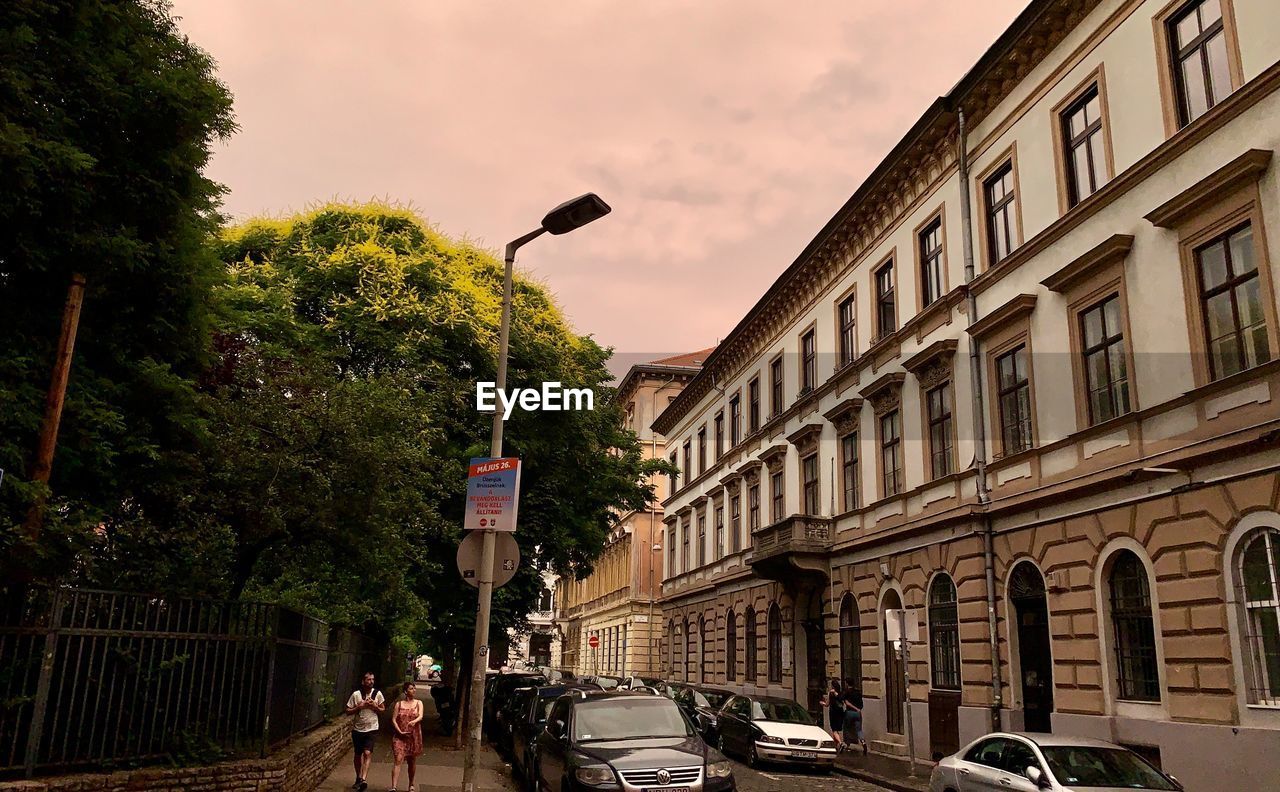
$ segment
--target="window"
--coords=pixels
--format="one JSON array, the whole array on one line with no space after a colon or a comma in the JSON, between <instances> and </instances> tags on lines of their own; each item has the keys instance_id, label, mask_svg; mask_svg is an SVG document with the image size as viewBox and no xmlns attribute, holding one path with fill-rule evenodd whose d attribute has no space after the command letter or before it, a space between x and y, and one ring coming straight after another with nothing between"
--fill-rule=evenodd
<instances>
[{"instance_id":1,"label":"window","mask_svg":"<svg viewBox=\"0 0 1280 792\"><path fill-rule=\"evenodd\" d=\"M1107 182L1108 176L1104 146L1102 107L1098 84L1094 83L1061 113L1060 118L1067 188L1068 206L1074 206L1094 193Z\"/></svg>"},{"instance_id":2,"label":"window","mask_svg":"<svg viewBox=\"0 0 1280 792\"><path fill-rule=\"evenodd\" d=\"M1080 313L1080 327L1089 420L1090 426L1127 413L1131 410L1119 294L1113 294Z\"/></svg>"},{"instance_id":3,"label":"window","mask_svg":"<svg viewBox=\"0 0 1280 792\"><path fill-rule=\"evenodd\" d=\"M810 330L801 337L801 393L808 393L816 386L816 335L814 330Z\"/></svg>"},{"instance_id":4,"label":"window","mask_svg":"<svg viewBox=\"0 0 1280 792\"><path fill-rule=\"evenodd\" d=\"M1015 227L1015 200L1014 175L1012 160L1009 160L996 169L994 173L985 180L983 186L986 214L986 223L989 264L993 265L1003 260L1016 246Z\"/></svg>"},{"instance_id":5,"label":"window","mask_svg":"<svg viewBox=\"0 0 1280 792\"><path fill-rule=\"evenodd\" d=\"M1195 254L1211 375L1214 381L1271 360L1260 283L1253 245L1252 225L1247 223L1224 234L1195 250Z\"/></svg>"},{"instance_id":6,"label":"window","mask_svg":"<svg viewBox=\"0 0 1280 792\"><path fill-rule=\"evenodd\" d=\"M690 542L691 524L688 518L683 521L682 528L682 544L681 567L682 571L687 571L691 568L690 563L690 553L689 555Z\"/></svg>"},{"instance_id":7,"label":"window","mask_svg":"<svg viewBox=\"0 0 1280 792\"><path fill-rule=\"evenodd\" d=\"M725 554L725 535L724 512L723 506L717 506L715 509L715 546L716 550L715 555L716 559L722 558Z\"/></svg>"},{"instance_id":8,"label":"window","mask_svg":"<svg viewBox=\"0 0 1280 792\"><path fill-rule=\"evenodd\" d=\"M705 472L707 468L707 431L705 425L698 430L697 439L697 444L698 466L699 473Z\"/></svg>"},{"instance_id":9,"label":"window","mask_svg":"<svg viewBox=\"0 0 1280 792\"><path fill-rule=\"evenodd\" d=\"M676 565L677 561L676 554L677 545L676 538L676 527L673 525L668 531L667 538L668 560L668 577L672 577L676 575L678 571Z\"/></svg>"},{"instance_id":10,"label":"window","mask_svg":"<svg viewBox=\"0 0 1280 792\"><path fill-rule=\"evenodd\" d=\"M770 363L771 411L771 416L776 416L782 413L784 406L784 396L783 392L784 386L783 359L779 356Z\"/></svg>"},{"instance_id":11,"label":"window","mask_svg":"<svg viewBox=\"0 0 1280 792\"><path fill-rule=\"evenodd\" d=\"M737 638L736 615L731 608L727 613L725 631L725 669L726 681L732 682L737 680Z\"/></svg>"},{"instance_id":12,"label":"window","mask_svg":"<svg viewBox=\"0 0 1280 792\"><path fill-rule=\"evenodd\" d=\"M821 514L819 475L819 464L817 455L813 454L803 459L801 464L803 480L803 493L804 513L810 515L817 515Z\"/></svg>"},{"instance_id":13,"label":"window","mask_svg":"<svg viewBox=\"0 0 1280 792\"><path fill-rule=\"evenodd\" d=\"M767 658L768 674L768 681L772 683L780 683L782 679L782 629L780 612L777 605L773 603L768 611L767 624L768 654Z\"/></svg>"},{"instance_id":14,"label":"window","mask_svg":"<svg viewBox=\"0 0 1280 792\"><path fill-rule=\"evenodd\" d=\"M1280 531L1267 527L1255 535L1244 547L1241 557L1240 581L1243 607L1246 622L1244 655L1246 660L1246 684L1249 704L1271 706L1280 706Z\"/></svg>"},{"instance_id":15,"label":"window","mask_svg":"<svg viewBox=\"0 0 1280 792\"><path fill-rule=\"evenodd\" d=\"M692 462L692 449L690 440L686 440L683 445L683 463L682 470L687 477L687 481L692 481L694 477Z\"/></svg>"},{"instance_id":16,"label":"window","mask_svg":"<svg viewBox=\"0 0 1280 792\"><path fill-rule=\"evenodd\" d=\"M706 533L707 526L706 509L699 509L697 513L697 524L698 560L699 566L705 565L707 562L706 554L707 550Z\"/></svg>"},{"instance_id":17,"label":"window","mask_svg":"<svg viewBox=\"0 0 1280 792\"><path fill-rule=\"evenodd\" d=\"M895 279L893 269L893 260L889 259L875 272L876 298L876 304L877 340L885 337L896 330Z\"/></svg>"},{"instance_id":18,"label":"window","mask_svg":"<svg viewBox=\"0 0 1280 792\"><path fill-rule=\"evenodd\" d=\"M936 576L930 587L928 615L932 687L941 690L960 690L960 664L956 588L950 576L944 573Z\"/></svg>"},{"instance_id":19,"label":"window","mask_svg":"<svg viewBox=\"0 0 1280 792\"><path fill-rule=\"evenodd\" d=\"M771 507L771 522L777 522L784 518L785 505L784 476L784 472L780 470L770 475L770 484L772 504Z\"/></svg>"},{"instance_id":20,"label":"window","mask_svg":"<svg viewBox=\"0 0 1280 792\"><path fill-rule=\"evenodd\" d=\"M690 617L686 622L685 631L686 642L685 651L685 661L686 665L685 676L685 681L694 681L696 676L695 647L695 643L700 643L700 633L694 620Z\"/></svg>"},{"instance_id":21,"label":"window","mask_svg":"<svg viewBox=\"0 0 1280 792\"><path fill-rule=\"evenodd\" d=\"M859 504L859 463L858 434L854 432L841 437L841 474L843 501L843 508L847 511L857 508Z\"/></svg>"},{"instance_id":22,"label":"window","mask_svg":"<svg viewBox=\"0 0 1280 792\"><path fill-rule=\"evenodd\" d=\"M901 426L899 411L895 409L887 413L880 418L882 477L883 498L899 494L902 488Z\"/></svg>"},{"instance_id":23,"label":"window","mask_svg":"<svg viewBox=\"0 0 1280 792\"><path fill-rule=\"evenodd\" d=\"M748 428L750 433L754 433L760 429L760 383L758 375L750 381L748 387Z\"/></svg>"},{"instance_id":24,"label":"window","mask_svg":"<svg viewBox=\"0 0 1280 792\"><path fill-rule=\"evenodd\" d=\"M735 553L741 550L742 546L741 539L741 498L739 494L733 494L730 499L730 532L731 552Z\"/></svg>"},{"instance_id":25,"label":"window","mask_svg":"<svg viewBox=\"0 0 1280 792\"><path fill-rule=\"evenodd\" d=\"M760 528L760 489L759 484L751 484L748 489L748 531L752 534Z\"/></svg>"},{"instance_id":26,"label":"window","mask_svg":"<svg viewBox=\"0 0 1280 792\"><path fill-rule=\"evenodd\" d=\"M859 616L855 599L852 594L846 593L841 602L839 618L840 673L846 684L852 681L857 689L861 689L862 676L861 669L861 640Z\"/></svg>"},{"instance_id":27,"label":"window","mask_svg":"<svg viewBox=\"0 0 1280 792\"><path fill-rule=\"evenodd\" d=\"M707 656L707 649L712 640L708 624L705 617L700 617L700 665L701 681L705 683L711 681L711 671Z\"/></svg>"},{"instance_id":28,"label":"window","mask_svg":"<svg viewBox=\"0 0 1280 792\"><path fill-rule=\"evenodd\" d=\"M839 342L840 364L844 365L852 362L855 356L856 342L855 332L856 328L855 320L856 316L855 295L851 294L839 303L838 310Z\"/></svg>"},{"instance_id":29,"label":"window","mask_svg":"<svg viewBox=\"0 0 1280 792\"><path fill-rule=\"evenodd\" d=\"M1128 550L1123 550L1116 554L1108 580L1110 592L1110 610L1120 699L1139 701L1158 701L1160 697L1157 659L1152 608L1146 569L1136 554Z\"/></svg>"},{"instance_id":30,"label":"window","mask_svg":"<svg viewBox=\"0 0 1280 792\"><path fill-rule=\"evenodd\" d=\"M930 465L933 480L953 473L953 453L951 397L951 382L945 382L925 392L926 398L929 436Z\"/></svg>"},{"instance_id":31,"label":"window","mask_svg":"<svg viewBox=\"0 0 1280 792\"><path fill-rule=\"evenodd\" d=\"M680 469L677 462L677 452L672 451L669 456L669 461L673 469L670 475L670 487L672 494L679 489Z\"/></svg>"},{"instance_id":32,"label":"window","mask_svg":"<svg viewBox=\"0 0 1280 792\"><path fill-rule=\"evenodd\" d=\"M744 614L744 655L745 667L744 671L745 681L752 683L756 681L758 676L757 659L758 644L757 639L757 629L755 612L751 607L747 607Z\"/></svg>"},{"instance_id":33,"label":"window","mask_svg":"<svg viewBox=\"0 0 1280 792\"><path fill-rule=\"evenodd\" d=\"M724 413L721 411L716 414L714 421L714 457L717 462L721 459L724 448Z\"/></svg>"},{"instance_id":34,"label":"window","mask_svg":"<svg viewBox=\"0 0 1280 792\"><path fill-rule=\"evenodd\" d=\"M1184 126L1198 118L1232 92L1231 66L1228 55L1228 45L1220 0L1195 0L1167 21L1167 34L1170 50L1179 124Z\"/></svg>"},{"instance_id":35,"label":"window","mask_svg":"<svg viewBox=\"0 0 1280 792\"><path fill-rule=\"evenodd\" d=\"M1020 345L996 359L998 390L998 405L1003 451L1004 455L1011 455L1030 448L1033 443L1030 392L1025 345Z\"/></svg>"},{"instance_id":36,"label":"window","mask_svg":"<svg viewBox=\"0 0 1280 792\"><path fill-rule=\"evenodd\" d=\"M922 306L927 307L942 297L944 292L942 232L942 219L940 215L919 232L918 236L921 276L921 292Z\"/></svg>"},{"instance_id":37,"label":"window","mask_svg":"<svg viewBox=\"0 0 1280 792\"><path fill-rule=\"evenodd\" d=\"M742 429L740 395L736 394L730 400L730 447L735 447L742 441L741 427Z\"/></svg>"}]
</instances>

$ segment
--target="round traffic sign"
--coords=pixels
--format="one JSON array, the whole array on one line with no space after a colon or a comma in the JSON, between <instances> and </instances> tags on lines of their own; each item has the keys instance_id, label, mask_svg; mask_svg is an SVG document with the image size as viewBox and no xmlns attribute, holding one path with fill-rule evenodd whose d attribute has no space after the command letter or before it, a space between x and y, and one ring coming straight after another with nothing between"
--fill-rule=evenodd
<instances>
[{"instance_id":1,"label":"round traffic sign","mask_svg":"<svg viewBox=\"0 0 1280 792\"><path fill-rule=\"evenodd\" d=\"M589 646L594 649L599 647L600 642L599 635L591 635L588 640Z\"/></svg>"},{"instance_id":2,"label":"round traffic sign","mask_svg":"<svg viewBox=\"0 0 1280 792\"><path fill-rule=\"evenodd\" d=\"M511 581L519 567L520 555L518 545L512 533L496 532L493 577L493 587L500 587ZM457 555L457 565L464 581L475 587L479 587L479 570L482 558L484 531L471 531L459 545Z\"/></svg>"}]
</instances>

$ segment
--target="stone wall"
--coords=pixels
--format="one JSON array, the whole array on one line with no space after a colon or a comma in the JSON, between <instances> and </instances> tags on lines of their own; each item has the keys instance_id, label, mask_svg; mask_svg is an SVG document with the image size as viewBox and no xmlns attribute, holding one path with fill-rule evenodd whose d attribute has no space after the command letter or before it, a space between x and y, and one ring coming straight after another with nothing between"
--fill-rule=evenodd
<instances>
[{"instance_id":1,"label":"stone wall","mask_svg":"<svg viewBox=\"0 0 1280 792\"><path fill-rule=\"evenodd\" d=\"M119 789L134 792L291 792L310 792L335 769L350 745L350 723L348 718L339 718L296 739L270 757L221 763L212 766L177 768L154 767L109 773L61 776L27 781L0 782L0 792L114 792Z\"/></svg>"}]
</instances>

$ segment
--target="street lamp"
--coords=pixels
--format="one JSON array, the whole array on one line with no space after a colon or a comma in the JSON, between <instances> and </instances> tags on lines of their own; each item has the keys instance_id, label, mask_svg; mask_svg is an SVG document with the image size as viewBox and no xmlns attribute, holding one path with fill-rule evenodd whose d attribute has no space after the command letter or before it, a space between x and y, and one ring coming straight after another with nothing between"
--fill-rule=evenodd
<instances>
[{"instance_id":1,"label":"street lamp","mask_svg":"<svg viewBox=\"0 0 1280 792\"><path fill-rule=\"evenodd\" d=\"M477 763L481 739L485 674L487 666L488 644L496 536L492 527L483 530L482 556L479 574L479 593L466 728L468 735L464 757L463 792L474 792ZM505 391L507 370L514 255L520 247L545 233L562 235L603 217L611 211L610 206L592 192L560 204L545 215L539 228L520 237L506 245L496 388L499 393ZM492 423L490 457L502 456L503 410L495 409Z\"/></svg>"}]
</instances>

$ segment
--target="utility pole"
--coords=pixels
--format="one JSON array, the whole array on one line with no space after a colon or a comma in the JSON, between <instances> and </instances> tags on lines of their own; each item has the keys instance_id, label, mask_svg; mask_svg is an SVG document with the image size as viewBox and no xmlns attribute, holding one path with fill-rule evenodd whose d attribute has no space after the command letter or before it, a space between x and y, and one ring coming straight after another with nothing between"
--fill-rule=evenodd
<instances>
[{"instance_id":1,"label":"utility pole","mask_svg":"<svg viewBox=\"0 0 1280 792\"><path fill-rule=\"evenodd\" d=\"M81 273L73 273L64 305L60 336L56 350L51 379L47 393L36 453L33 462L31 473L31 480L47 486L50 479L53 460L81 310L83 302L85 279ZM29 509L24 526L28 537L33 543L39 538L46 496L41 491Z\"/></svg>"}]
</instances>

